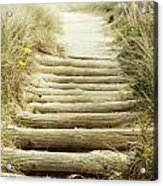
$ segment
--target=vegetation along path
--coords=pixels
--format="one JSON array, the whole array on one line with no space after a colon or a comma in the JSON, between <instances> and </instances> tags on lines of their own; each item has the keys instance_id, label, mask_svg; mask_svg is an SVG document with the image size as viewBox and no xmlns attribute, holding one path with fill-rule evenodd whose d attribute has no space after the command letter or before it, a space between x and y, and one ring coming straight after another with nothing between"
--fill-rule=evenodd
<instances>
[{"instance_id":1,"label":"vegetation along path","mask_svg":"<svg viewBox=\"0 0 163 186\"><path fill-rule=\"evenodd\" d=\"M5 148L3 152L4 162L12 164L12 174L39 175L58 177L76 175L86 176L91 175L96 177L102 175L109 175L112 171L125 170L130 162L130 157L127 152L131 145L136 142L137 137L142 132L133 129L134 119L139 114L132 110L136 103L133 97L131 89L123 73L120 65L116 58L120 50L113 44L114 38L112 34L106 36L104 33L105 22L102 17L81 13L61 13L61 19L63 26L63 34L59 37L59 41L65 46L67 56L64 58L59 58L44 54L40 54L35 55L36 65L32 75L25 88L26 110L18 115L15 122L16 124L7 128L8 132L15 146L14 150L10 148Z\"/></svg>"}]
</instances>

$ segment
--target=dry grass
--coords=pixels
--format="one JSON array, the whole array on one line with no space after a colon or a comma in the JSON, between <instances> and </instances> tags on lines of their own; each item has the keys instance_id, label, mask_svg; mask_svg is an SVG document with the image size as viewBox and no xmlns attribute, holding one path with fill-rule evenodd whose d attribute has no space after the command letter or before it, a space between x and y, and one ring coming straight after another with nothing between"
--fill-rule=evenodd
<instances>
[{"instance_id":1,"label":"dry grass","mask_svg":"<svg viewBox=\"0 0 163 186\"><path fill-rule=\"evenodd\" d=\"M117 41L118 45L123 46L123 49L119 57L119 59L122 64L124 71L129 79L132 86L135 91L136 96L143 101L144 109L147 109L154 113L154 91L155 91L154 87L155 83L154 72L154 66L157 64L154 64L154 33L153 35L154 29L154 11L153 13L154 3L152 2L147 2L143 3L139 2L140 3L131 3L129 7L126 3L122 3L122 7L124 10L120 16L117 22L113 23L113 28L117 33L117 37L118 35ZM138 10L143 6L146 10L145 14L140 14ZM141 107L142 109L142 104Z\"/></svg>"},{"instance_id":2,"label":"dry grass","mask_svg":"<svg viewBox=\"0 0 163 186\"><path fill-rule=\"evenodd\" d=\"M115 18L111 24L112 29L116 32L117 38L117 44L123 48L119 56L123 69L133 88L135 95L142 103L138 109L142 112L142 116L135 123L135 127L138 127L142 129L142 136L137 139L138 143L131 147L130 152L133 155L127 172L113 172L109 179L129 179L154 180L157 176L157 171L154 164L154 152L156 149L154 146L154 139L148 131L155 123L154 113L155 101L155 82L154 74L155 64L153 63L154 55L154 37L153 33L154 21L153 3L146 2L144 3L141 2L137 3L119 3L118 8L114 6L116 4L102 3L99 4L95 3L71 7L71 9L81 10L102 13L109 22L112 15ZM54 43L53 47L51 44L51 36L58 31L58 23L56 18L49 19L47 12L41 13L45 9L42 7L37 7L37 11L33 6L15 6L14 16L11 18L6 18L5 13L9 7L4 7L2 15L2 91L3 113L7 116L6 110L13 114L16 109L15 105L21 106L21 86L32 65L32 61L28 61L35 49L47 53L58 54L58 46ZM139 14L138 9L144 6L148 11L144 14ZM139 173L142 167L146 168L147 173L143 174ZM20 16L20 12L24 14L24 16ZM4 118L5 121L7 117Z\"/></svg>"},{"instance_id":3,"label":"dry grass","mask_svg":"<svg viewBox=\"0 0 163 186\"><path fill-rule=\"evenodd\" d=\"M55 38L55 34L59 32L59 22L58 17L54 14L54 10L46 5L4 5L1 11L2 45L2 108L3 124L9 122L10 120L22 106L22 86L27 76L30 72L33 62L30 58L35 51L40 51L54 55L58 55L60 49L57 43ZM12 17L6 17L6 11L12 11L13 13Z\"/></svg>"},{"instance_id":4,"label":"dry grass","mask_svg":"<svg viewBox=\"0 0 163 186\"><path fill-rule=\"evenodd\" d=\"M60 24L54 8L47 5L4 5L1 10L1 33L2 37L1 42L1 58L2 98L2 119L3 129L1 135L2 143L2 147L6 147L15 148L9 134L6 129L9 124L13 124L13 119L18 112L24 107L23 94L23 90L22 88L28 79L27 76L32 72L34 61L31 59L35 52L40 51L44 53L48 53L54 55L62 55L61 50L62 48L57 44L56 35L60 30ZM13 13L12 17L6 17L6 11L12 11ZM5 163L3 161L2 171L6 172ZM21 173L17 170L11 170L17 174Z\"/></svg>"},{"instance_id":5,"label":"dry grass","mask_svg":"<svg viewBox=\"0 0 163 186\"><path fill-rule=\"evenodd\" d=\"M155 120L154 116L155 110L155 75L154 71L156 66L154 59L154 52L156 52L154 48L154 2L138 2L136 3L131 3L130 5L126 3L121 3L122 13L118 17L116 21L112 23L112 28L117 34L117 44L123 48L121 54L119 55L119 59L122 65L123 69L133 88L135 95L137 99L141 100L138 110L142 111L142 115L136 122L136 126L142 129L142 136L137 139L138 143L130 149L134 153L134 157L131 162L129 166L129 174L125 175L129 179L154 180L157 170L155 170L154 160L154 156L156 148L154 146L154 139L152 135L148 131L150 128L155 127ZM138 10L142 7L146 9L146 12L142 14ZM140 170L143 166L146 170L145 174L140 173Z\"/></svg>"}]
</instances>

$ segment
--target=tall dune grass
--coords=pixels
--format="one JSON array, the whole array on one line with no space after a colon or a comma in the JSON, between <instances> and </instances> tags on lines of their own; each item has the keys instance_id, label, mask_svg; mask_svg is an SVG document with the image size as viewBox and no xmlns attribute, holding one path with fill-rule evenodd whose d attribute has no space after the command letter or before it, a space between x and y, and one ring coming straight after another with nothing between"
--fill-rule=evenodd
<instances>
[{"instance_id":1,"label":"tall dune grass","mask_svg":"<svg viewBox=\"0 0 163 186\"><path fill-rule=\"evenodd\" d=\"M22 86L27 74L31 72L33 62L30 58L36 50L43 52L50 53L55 55L58 54L58 45L56 41L55 35L59 30L59 21L56 15L54 10L46 5L4 5L1 10L1 33L2 37L1 42L1 57L2 61L1 65L2 77L2 116L14 115L18 108L22 106ZM12 11L13 15L11 17L7 17L6 14L7 11Z\"/></svg>"},{"instance_id":2,"label":"tall dune grass","mask_svg":"<svg viewBox=\"0 0 163 186\"><path fill-rule=\"evenodd\" d=\"M129 167L129 172L123 176L129 179L154 180L157 176L157 164L155 160L157 159L157 146L156 141L153 137L149 131L151 127L157 127L156 120L156 115L157 110L155 110L157 104L156 102L157 90L155 89L157 86L156 69L157 71L157 59L155 59L157 51L157 47L155 43L157 34L157 27L156 20L154 16L157 16L156 12L156 7L157 5L153 2L135 2L131 3L121 3L120 10L121 8L121 13L115 14L115 21L111 24L111 28L116 32L117 38L116 43L123 48L118 58L126 75L129 80L134 92L136 99L141 101L138 105L138 111L142 111L142 115L140 117L135 123L136 127L142 128L142 134L137 140L137 144L131 148L131 151L134 152L134 156ZM146 171L143 175L140 171L141 168L145 168ZM142 8L146 11L141 13ZM157 133L154 133L155 137L157 138Z\"/></svg>"},{"instance_id":3,"label":"tall dune grass","mask_svg":"<svg viewBox=\"0 0 163 186\"><path fill-rule=\"evenodd\" d=\"M123 10L118 20L113 23L113 28L117 33L117 41L118 45L123 46L122 52L119 57L120 61L122 64L124 71L127 75L128 79L129 79L134 90L136 95L143 101L144 109L148 109L149 111L154 112L155 88L154 90L155 82L154 71L156 64L154 64L154 54L155 50L154 45L154 30L154 2L136 2L130 4L130 5L126 3L122 3L122 8ZM146 9L144 13L138 12L142 8Z\"/></svg>"},{"instance_id":4,"label":"tall dune grass","mask_svg":"<svg viewBox=\"0 0 163 186\"><path fill-rule=\"evenodd\" d=\"M155 13L157 5L153 2L135 2L131 3L121 3L121 14L116 15L116 20L112 23L111 28L116 32L117 38L117 44L123 48L118 58L121 63L126 76L130 81L130 83L133 88L136 98L141 101L137 110L142 111L142 115L136 122L136 127L142 128L142 136L137 139L138 144L137 144L130 150L134 152L134 157L129 166L129 174L127 174L127 179L135 179L152 180L157 177L157 166L155 160L157 157L157 145L152 135L147 131L152 127L157 127L156 120L156 115L157 110L155 110L157 104L156 102L157 98L154 96L157 96L156 92L157 82L156 74L157 66L157 59L155 59L157 51L157 47L155 43L157 34L157 27L156 20L154 16L158 16ZM143 166L146 170L146 174L142 174L140 170ZM140 12L144 7L145 12ZM157 135L155 132L155 138Z\"/></svg>"}]
</instances>

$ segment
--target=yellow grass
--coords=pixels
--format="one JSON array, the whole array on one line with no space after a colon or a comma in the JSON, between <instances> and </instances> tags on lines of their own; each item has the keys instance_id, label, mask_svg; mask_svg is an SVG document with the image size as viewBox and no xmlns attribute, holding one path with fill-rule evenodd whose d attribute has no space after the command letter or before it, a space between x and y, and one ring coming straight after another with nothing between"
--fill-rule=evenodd
<instances>
[{"instance_id":1,"label":"yellow grass","mask_svg":"<svg viewBox=\"0 0 163 186\"><path fill-rule=\"evenodd\" d=\"M60 30L58 17L56 15L54 7L49 7L49 5L3 5L1 12L1 20L2 42L2 79L2 112L3 118L3 122L6 123L5 121L14 116L17 111L20 107L23 107L22 102L22 92L21 88L26 77L32 67L33 62L30 57L37 51L48 53L55 55L59 55L59 47L56 41L55 35ZM12 11L13 15L11 17L7 17L6 14L7 11Z\"/></svg>"}]
</instances>

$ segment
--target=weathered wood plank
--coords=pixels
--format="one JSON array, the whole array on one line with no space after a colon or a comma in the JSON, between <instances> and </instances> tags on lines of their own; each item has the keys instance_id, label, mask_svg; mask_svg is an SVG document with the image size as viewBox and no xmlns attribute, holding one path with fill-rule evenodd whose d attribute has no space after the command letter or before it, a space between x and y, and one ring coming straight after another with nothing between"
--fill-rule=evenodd
<instances>
[{"instance_id":1,"label":"weathered wood plank","mask_svg":"<svg viewBox=\"0 0 163 186\"><path fill-rule=\"evenodd\" d=\"M132 92L126 91L121 91L121 94L116 94L108 96L94 95L44 95L40 96L32 93L25 93L25 98L27 102L38 102L42 103L53 102L68 103L72 103L79 102L77 103L92 102L96 103L100 102L113 101L123 101L129 99L133 99L133 97Z\"/></svg>"},{"instance_id":2,"label":"weathered wood plank","mask_svg":"<svg viewBox=\"0 0 163 186\"><path fill-rule=\"evenodd\" d=\"M130 88L128 83L118 84L119 83L113 84L105 84L99 83L101 84L93 83L81 83L83 84L77 83L60 83L50 82L35 80L36 81L32 81L31 84L32 85L37 88L46 88L63 89L63 90L70 89L75 89L88 90L94 91L92 90L99 91L117 91L119 90L124 91L132 89Z\"/></svg>"},{"instance_id":3,"label":"weathered wood plank","mask_svg":"<svg viewBox=\"0 0 163 186\"><path fill-rule=\"evenodd\" d=\"M106 67L112 68L113 67L119 67L120 64L116 61L102 60L75 60L70 58L70 59L59 58L52 56L44 54L45 55L37 54L34 56L34 60L39 63L46 66L64 66L81 67L97 67L101 68Z\"/></svg>"},{"instance_id":4,"label":"weathered wood plank","mask_svg":"<svg viewBox=\"0 0 163 186\"><path fill-rule=\"evenodd\" d=\"M25 87L24 90L31 93L36 94L40 95L38 96L45 95L75 95L92 96L104 96L113 97L118 96L118 97L124 94L131 94L131 91L120 91L122 90L118 91L90 91L78 89L68 90L57 89L49 88L36 88L32 86L27 86L29 87Z\"/></svg>"},{"instance_id":5,"label":"weathered wood plank","mask_svg":"<svg viewBox=\"0 0 163 186\"><path fill-rule=\"evenodd\" d=\"M67 53L69 58L77 59L88 60L108 60L108 61L112 60L116 60L117 56L118 56L119 52L103 52L99 50L93 51L92 52L92 53L89 52L85 50L75 51L71 52L71 51L70 49Z\"/></svg>"},{"instance_id":6,"label":"weathered wood plank","mask_svg":"<svg viewBox=\"0 0 163 186\"><path fill-rule=\"evenodd\" d=\"M50 149L64 151L70 151L93 150L106 150L110 149L125 150L129 148L131 144L132 144L137 140L136 136L140 135L142 131L138 130L128 129L38 129L24 128L20 128L12 126L11 126L7 128L7 134L12 137L11 138L14 145L19 148L26 149Z\"/></svg>"},{"instance_id":7,"label":"weathered wood plank","mask_svg":"<svg viewBox=\"0 0 163 186\"><path fill-rule=\"evenodd\" d=\"M49 81L61 83L70 83L68 82L75 83L126 83L127 81L128 80L124 77L115 75L116 76L81 76L83 75L75 76L71 76L59 75L49 74L41 73L37 73L39 74L34 75L36 74L32 75L33 80L34 79L38 77L38 76L44 80L47 81Z\"/></svg>"},{"instance_id":8,"label":"weathered wood plank","mask_svg":"<svg viewBox=\"0 0 163 186\"><path fill-rule=\"evenodd\" d=\"M136 105L136 101L134 100L127 100L125 101L112 101L101 103L57 103L59 102L53 103L39 103L35 102L31 103L28 104L28 109L31 111L35 110L36 111L43 113L49 113L68 112L86 112L90 113L107 112L126 111L131 109Z\"/></svg>"},{"instance_id":9,"label":"weathered wood plank","mask_svg":"<svg viewBox=\"0 0 163 186\"><path fill-rule=\"evenodd\" d=\"M50 66L37 65L36 67L36 71L37 70L43 73L52 73L58 75L66 75L73 76L71 75L77 76L86 75L93 76L110 75L110 76L115 75L120 75L122 74L122 70L121 69L117 67L109 69L110 68L100 68L100 71L99 68L84 68L76 67L64 66L48 67Z\"/></svg>"},{"instance_id":10,"label":"weathered wood plank","mask_svg":"<svg viewBox=\"0 0 163 186\"><path fill-rule=\"evenodd\" d=\"M39 114L35 114L23 112L21 114L17 116L17 123L20 125L28 127L41 128L72 128L76 127L89 128L106 128L110 127L121 126L130 122L133 122L139 115L139 113L124 112L112 113L67 113Z\"/></svg>"},{"instance_id":11,"label":"weathered wood plank","mask_svg":"<svg viewBox=\"0 0 163 186\"><path fill-rule=\"evenodd\" d=\"M95 151L88 153L68 153L37 151L28 151L8 149L4 149L2 152L2 162L5 163L10 163L16 171L17 170L25 172L33 171L44 172L56 172L79 173L84 173L97 175L98 174L107 174L109 171L114 170L125 170L130 162L130 160L128 156L122 153L110 151Z\"/></svg>"}]
</instances>

